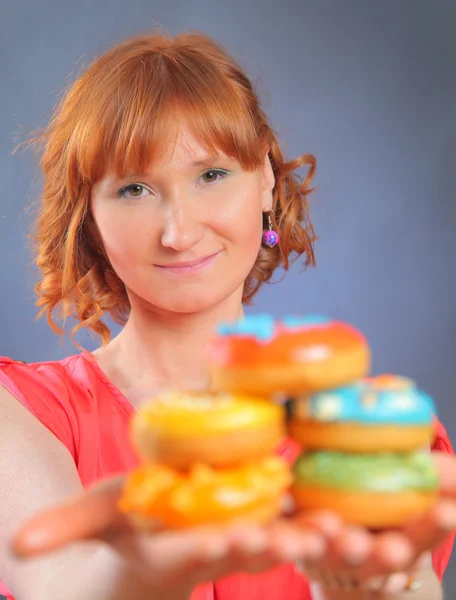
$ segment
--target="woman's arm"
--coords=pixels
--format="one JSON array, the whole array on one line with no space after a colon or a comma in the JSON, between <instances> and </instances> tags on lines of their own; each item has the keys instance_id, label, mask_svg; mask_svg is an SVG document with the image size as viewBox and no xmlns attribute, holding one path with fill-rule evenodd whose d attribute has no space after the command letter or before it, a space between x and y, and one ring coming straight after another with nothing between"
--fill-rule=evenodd
<instances>
[{"instance_id":1,"label":"woman's arm","mask_svg":"<svg viewBox=\"0 0 456 600\"><path fill-rule=\"evenodd\" d=\"M148 600L163 599L163 589L159 595L144 581L127 561L110 546L100 541L80 541L47 555L27 560L21 560L11 554L9 545L12 536L19 524L38 511L65 501L83 490L73 459L64 445L6 390L0 386L0 546L0 577L18 600L81 600L125 600ZM170 600L187 600L189 593L182 593L174 596L170 595Z\"/></svg>"},{"instance_id":2,"label":"woman's arm","mask_svg":"<svg viewBox=\"0 0 456 600\"><path fill-rule=\"evenodd\" d=\"M149 582L145 582L127 561L115 553L111 547L101 543L97 543L88 551L78 543L74 547L75 552L69 551L66 560L61 563L55 572L40 580L40 588L30 592L26 597L17 596L17 600L44 600L63 600L81 600L139 600L190 600L191 590L174 590L168 589L165 594L163 588L159 590L153 588Z\"/></svg>"}]
</instances>

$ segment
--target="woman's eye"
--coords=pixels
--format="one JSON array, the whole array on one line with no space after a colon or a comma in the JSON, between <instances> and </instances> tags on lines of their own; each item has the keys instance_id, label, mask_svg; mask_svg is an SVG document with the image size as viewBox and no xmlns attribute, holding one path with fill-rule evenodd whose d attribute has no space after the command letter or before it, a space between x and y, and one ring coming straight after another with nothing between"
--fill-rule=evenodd
<instances>
[{"instance_id":1,"label":"woman's eye","mask_svg":"<svg viewBox=\"0 0 456 600\"><path fill-rule=\"evenodd\" d=\"M133 183L125 186L121 188L117 191L117 196L123 198L140 198L149 193L149 190L142 184ZM212 184L220 179L224 178L229 174L226 171L218 169L212 169L208 170L201 175L204 183Z\"/></svg>"},{"instance_id":2,"label":"woman's eye","mask_svg":"<svg viewBox=\"0 0 456 600\"><path fill-rule=\"evenodd\" d=\"M142 192L145 191L147 192L146 188L140 184L133 183L123 187L117 191L117 197L132 198L138 198L143 196Z\"/></svg>"},{"instance_id":3,"label":"woman's eye","mask_svg":"<svg viewBox=\"0 0 456 600\"><path fill-rule=\"evenodd\" d=\"M203 181L206 183L212 183L216 181L220 178L222 178L222 179L228 175L229 174L225 171L217 169L211 169L202 174Z\"/></svg>"}]
</instances>

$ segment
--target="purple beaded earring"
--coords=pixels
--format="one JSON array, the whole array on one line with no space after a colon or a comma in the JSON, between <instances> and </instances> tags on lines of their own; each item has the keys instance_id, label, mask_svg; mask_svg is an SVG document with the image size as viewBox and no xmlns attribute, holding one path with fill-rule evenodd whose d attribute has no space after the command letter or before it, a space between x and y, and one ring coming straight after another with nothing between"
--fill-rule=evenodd
<instances>
[{"instance_id":1,"label":"purple beaded earring","mask_svg":"<svg viewBox=\"0 0 456 600\"><path fill-rule=\"evenodd\" d=\"M272 224L271 215L269 212L268 217L268 230L264 232L262 239L264 245L270 248L274 247L278 244L279 238L278 233L274 230Z\"/></svg>"}]
</instances>

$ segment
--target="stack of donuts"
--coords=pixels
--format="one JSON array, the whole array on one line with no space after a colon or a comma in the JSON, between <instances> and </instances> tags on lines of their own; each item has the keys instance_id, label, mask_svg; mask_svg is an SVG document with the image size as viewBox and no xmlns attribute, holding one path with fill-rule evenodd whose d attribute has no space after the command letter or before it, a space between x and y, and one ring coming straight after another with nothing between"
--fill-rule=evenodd
<instances>
[{"instance_id":1,"label":"stack of donuts","mask_svg":"<svg viewBox=\"0 0 456 600\"><path fill-rule=\"evenodd\" d=\"M234 324L221 326L211 351L215 387L220 389L242 391L266 396L287 403L288 434L300 444L302 451L293 466L293 481L291 490L296 506L302 509L328 509L336 511L348 522L375 528L398 526L414 515L426 510L436 501L437 477L429 451L432 440L434 404L410 379L391 375L367 378L370 367L370 351L365 337L351 325L318 316L300 317L286 317L277 322L269 315L259 315Z\"/></svg>"},{"instance_id":2,"label":"stack of donuts","mask_svg":"<svg viewBox=\"0 0 456 600\"><path fill-rule=\"evenodd\" d=\"M119 506L135 527L143 531L186 528L199 525L214 524L220 525L237 522L266 523L280 513L282 500L291 483L291 474L287 462L276 454L275 450L285 434L285 425L283 408L263 398L251 394L168 391L150 400L131 420L130 438L142 463L128 475Z\"/></svg>"},{"instance_id":3,"label":"stack of donuts","mask_svg":"<svg viewBox=\"0 0 456 600\"><path fill-rule=\"evenodd\" d=\"M131 440L141 459L141 465L129 474L119 508L141 529L182 528L205 524L220 524L242 521L265 523L280 514L284 498L290 491L297 508L305 510L328 509L338 512L346 521L374 528L394 527L431 506L437 496L437 476L428 450L432 440L434 407L431 399L406 378L389 375L367 378L370 368L370 349L364 336L351 325L318 316L301 317L289 316L277 321L271 315L263 314L220 325L209 349L208 356L212 377L212 390L204 393L168 392L152 399L131 419ZM301 452L291 467L276 451L287 434L299 444Z\"/></svg>"}]
</instances>

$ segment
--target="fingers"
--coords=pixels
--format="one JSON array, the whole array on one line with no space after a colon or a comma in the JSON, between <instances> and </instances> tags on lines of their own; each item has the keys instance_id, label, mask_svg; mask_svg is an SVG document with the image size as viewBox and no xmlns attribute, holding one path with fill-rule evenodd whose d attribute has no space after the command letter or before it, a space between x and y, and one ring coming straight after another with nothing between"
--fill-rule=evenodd
<instances>
[{"instance_id":1,"label":"fingers","mask_svg":"<svg viewBox=\"0 0 456 600\"><path fill-rule=\"evenodd\" d=\"M269 533L270 549L271 556L278 562L291 563L298 562L302 562L312 563L323 560L327 549L327 543L324 535L315 529L310 527L305 528L301 525L300 529L288 522L278 522L271 528Z\"/></svg>"},{"instance_id":2,"label":"fingers","mask_svg":"<svg viewBox=\"0 0 456 600\"><path fill-rule=\"evenodd\" d=\"M362 569L362 576L366 576L403 571L405 571L416 561L416 552L413 543L400 532L391 531L388 531L376 534L371 559Z\"/></svg>"},{"instance_id":3,"label":"fingers","mask_svg":"<svg viewBox=\"0 0 456 600\"><path fill-rule=\"evenodd\" d=\"M389 531L375 534L365 529L353 526L346 526L329 540L328 550L323 559L310 565L306 570L308 575L312 580L317 581L325 587L340 591L342 596L344 591L357 589L360 595L368 597L381 591L396 594L406 590L412 578L412 574L419 571L423 566L429 562L429 554L425 555L417 563L415 549L412 543L401 532Z\"/></svg>"},{"instance_id":4,"label":"fingers","mask_svg":"<svg viewBox=\"0 0 456 600\"><path fill-rule=\"evenodd\" d=\"M416 556L426 551L435 549L446 539L448 535L456 529L456 501L448 498L444 498L438 502L435 506L429 513L410 522L402 529L403 533L411 542L414 545Z\"/></svg>"},{"instance_id":5,"label":"fingers","mask_svg":"<svg viewBox=\"0 0 456 600\"><path fill-rule=\"evenodd\" d=\"M354 527L347 527L332 540L328 557L328 563L333 563L340 568L349 567L354 568L364 564L373 554L375 543L373 536L363 529Z\"/></svg>"},{"instance_id":6,"label":"fingers","mask_svg":"<svg viewBox=\"0 0 456 600\"><path fill-rule=\"evenodd\" d=\"M326 550L326 544L324 538L318 532L311 530L299 530L286 521L277 521L267 528L248 526L233 526L227 532L227 537L231 558L238 562L239 570L251 572L256 572L264 570L281 563L294 563L298 561L310 561L321 560Z\"/></svg>"},{"instance_id":7,"label":"fingers","mask_svg":"<svg viewBox=\"0 0 456 600\"><path fill-rule=\"evenodd\" d=\"M294 563L298 561L311 561L322 560L326 550L326 544L322 535L310 529L300 531L288 522L279 520L267 528L246 525L240 526L232 526L227 529L225 541L227 542L226 554L221 559L229 558L231 572L239 571L255 573L269 569L279 564L288 563ZM226 562L220 566L226 571Z\"/></svg>"},{"instance_id":8,"label":"fingers","mask_svg":"<svg viewBox=\"0 0 456 600\"><path fill-rule=\"evenodd\" d=\"M337 515L325 514L319 514L306 519L306 523L310 523L324 535L328 548L322 559L304 565L305 569L316 574L317 579L320 570L342 576L348 576L354 580L361 580L383 575L397 571L407 570L417 557L413 543L402 532L390 531L375 534L363 528L349 525L344 525L338 520Z\"/></svg>"},{"instance_id":9,"label":"fingers","mask_svg":"<svg viewBox=\"0 0 456 600\"><path fill-rule=\"evenodd\" d=\"M78 540L97 539L111 535L116 529L127 526L125 518L117 509L117 502L122 491L123 477L119 477L102 482L65 503L58 506L49 508L34 515L22 524L16 532L11 543L11 550L17 557L32 557L51 551Z\"/></svg>"},{"instance_id":10,"label":"fingers","mask_svg":"<svg viewBox=\"0 0 456 600\"><path fill-rule=\"evenodd\" d=\"M390 531L374 534L366 530L355 527L347 527L331 544L328 560L328 566L336 571L349 571L355 579L362 580L395 572L407 570L416 559L416 553L413 544L402 533Z\"/></svg>"},{"instance_id":11,"label":"fingers","mask_svg":"<svg viewBox=\"0 0 456 600\"><path fill-rule=\"evenodd\" d=\"M270 542L268 533L264 528L246 525L242 527L237 526L220 528L195 528L187 530L163 532L156 535L149 534L122 536L115 544L116 550L141 568L141 574L156 585L166 585L180 579L184 580L194 579L195 583L204 580L211 580L240 570L244 571L255 572L269 568L275 563L270 554Z\"/></svg>"},{"instance_id":12,"label":"fingers","mask_svg":"<svg viewBox=\"0 0 456 600\"><path fill-rule=\"evenodd\" d=\"M252 526L232 526L227 531L227 539L230 555L236 566L236 570L252 573L260 572L268 569L275 565L277 561L271 552L271 536L269 531L263 528Z\"/></svg>"},{"instance_id":13,"label":"fingers","mask_svg":"<svg viewBox=\"0 0 456 600\"><path fill-rule=\"evenodd\" d=\"M314 529L323 535L328 540L333 539L343 531L345 525L340 517L336 513L329 511L316 511L312 512L299 514L292 520L298 527Z\"/></svg>"},{"instance_id":14,"label":"fingers","mask_svg":"<svg viewBox=\"0 0 456 600\"><path fill-rule=\"evenodd\" d=\"M324 567L338 570L361 565L369 558L373 551L374 543L374 536L369 532L362 528L344 524L337 514L327 511L323 511L305 515L295 521L299 527L311 528L322 536L327 545L327 549L322 558L322 565L308 564L314 568Z\"/></svg>"},{"instance_id":15,"label":"fingers","mask_svg":"<svg viewBox=\"0 0 456 600\"><path fill-rule=\"evenodd\" d=\"M174 584L178 579L187 580L190 575L196 578L200 575L202 569L211 570L229 557L229 548L223 532L200 529L163 532L156 535L135 533L131 535L120 536L115 543L116 550L134 565L144 578L156 585Z\"/></svg>"},{"instance_id":16,"label":"fingers","mask_svg":"<svg viewBox=\"0 0 456 600\"><path fill-rule=\"evenodd\" d=\"M266 553L269 549L269 539L267 531L265 529L257 527L244 525L246 526L233 526L227 530L227 541L232 555L241 559L249 557L253 555Z\"/></svg>"}]
</instances>

